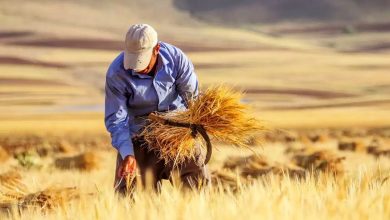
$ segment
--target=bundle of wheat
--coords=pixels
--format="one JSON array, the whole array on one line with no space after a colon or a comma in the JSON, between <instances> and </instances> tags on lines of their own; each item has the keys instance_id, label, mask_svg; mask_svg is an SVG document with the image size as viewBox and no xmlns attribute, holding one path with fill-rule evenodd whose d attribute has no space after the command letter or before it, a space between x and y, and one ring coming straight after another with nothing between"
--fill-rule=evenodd
<instances>
[{"instance_id":1,"label":"bundle of wheat","mask_svg":"<svg viewBox=\"0 0 390 220\"><path fill-rule=\"evenodd\" d=\"M252 163L242 169L241 174L243 177L248 178L256 178L267 174L271 174L283 176L287 176L297 178L301 178L306 176L306 171L302 168L292 164L277 164L270 166L269 165L265 166L259 166L259 164Z\"/></svg>"},{"instance_id":2,"label":"bundle of wheat","mask_svg":"<svg viewBox=\"0 0 390 220\"><path fill-rule=\"evenodd\" d=\"M343 141L339 141L338 145L338 149L341 151L347 151L362 152L367 151L366 147L367 148L365 143L361 140L348 141L342 140Z\"/></svg>"},{"instance_id":3,"label":"bundle of wheat","mask_svg":"<svg viewBox=\"0 0 390 220\"><path fill-rule=\"evenodd\" d=\"M76 169L88 171L98 168L100 159L99 155L95 152L86 152L76 156L70 157L65 157L57 158L55 161L55 166L60 169Z\"/></svg>"},{"instance_id":4,"label":"bundle of wheat","mask_svg":"<svg viewBox=\"0 0 390 220\"><path fill-rule=\"evenodd\" d=\"M245 179L241 179L240 176L231 172L225 171L219 171L215 170L211 172L211 182L213 186L217 186L221 189L226 190L226 189L231 190L234 192L238 190L243 184L247 184Z\"/></svg>"},{"instance_id":5,"label":"bundle of wheat","mask_svg":"<svg viewBox=\"0 0 390 220\"><path fill-rule=\"evenodd\" d=\"M261 167L265 167L269 165L269 162L263 157L259 155L254 154L246 157L234 156L228 157L225 161L223 165L223 168L230 169L242 169L249 166Z\"/></svg>"},{"instance_id":6,"label":"bundle of wheat","mask_svg":"<svg viewBox=\"0 0 390 220\"><path fill-rule=\"evenodd\" d=\"M238 146L245 147L249 146L248 141L260 131L264 130L263 125L251 115L248 106L240 102L242 95L240 92L236 92L225 86L216 86L208 89L197 98L189 102L187 110L152 114L149 118L149 123L141 134L149 145L149 149L157 152L160 158L166 161L174 161L178 163L194 155L195 148L194 147L195 142L200 141L200 137L196 136L196 128L200 127L217 140ZM174 123L189 125L188 127L182 126L176 126ZM203 146L204 142L199 142ZM173 123L165 123L168 121Z\"/></svg>"},{"instance_id":7,"label":"bundle of wheat","mask_svg":"<svg viewBox=\"0 0 390 220\"><path fill-rule=\"evenodd\" d=\"M385 156L390 157L390 148L388 147L386 147L386 143L383 139L379 139L375 138L370 142L366 148L366 153L373 155L376 157L383 157L381 156L387 157Z\"/></svg>"},{"instance_id":8,"label":"bundle of wheat","mask_svg":"<svg viewBox=\"0 0 390 220\"><path fill-rule=\"evenodd\" d=\"M27 187L22 181L22 177L19 172L18 172L14 170L11 170L4 173L0 174L0 201L6 201L7 199L15 197L16 196L11 196L6 192L11 192L20 194L23 193L27 192Z\"/></svg>"},{"instance_id":9,"label":"bundle of wheat","mask_svg":"<svg viewBox=\"0 0 390 220\"><path fill-rule=\"evenodd\" d=\"M69 154L76 152L77 152L77 149L72 144L65 140L61 140L57 142L58 150L58 151L62 153Z\"/></svg>"},{"instance_id":10,"label":"bundle of wheat","mask_svg":"<svg viewBox=\"0 0 390 220\"><path fill-rule=\"evenodd\" d=\"M37 206L41 208L42 209L52 209L53 207L63 205L64 203L69 201L73 199L79 198L79 194L77 189L74 187L70 187L66 188L50 188L39 192L28 194L21 198L19 198L19 204L23 207L33 206Z\"/></svg>"},{"instance_id":11,"label":"bundle of wheat","mask_svg":"<svg viewBox=\"0 0 390 220\"><path fill-rule=\"evenodd\" d=\"M7 211L12 209L15 205L15 201L16 201L27 192L27 187L22 181L22 177L19 172L18 172L14 170L11 170L4 173L0 174L0 210L4 210Z\"/></svg>"},{"instance_id":12,"label":"bundle of wheat","mask_svg":"<svg viewBox=\"0 0 390 220\"><path fill-rule=\"evenodd\" d=\"M68 187L66 188L50 188L40 191L33 193L31 193L12 191L10 189L8 193L3 193L3 197L0 201L0 207L4 209L11 209L38 208L43 211L46 211L54 208L55 207L62 206L72 200L79 198L80 194L77 188L73 187Z\"/></svg>"},{"instance_id":13,"label":"bundle of wheat","mask_svg":"<svg viewBox=\"0 0 390 220\"><path fill-rule=\"evenodd\" d=\"M319 150L321 151L316 151L312 153L304 154L306 153L300 154L298 154L293 157L293 161L299 166L305 169L316 172L320 171L321 172L327 172L335 174L339 174L343 173L344 169L342 162L346 158L337 155L331 152L323 150Z\"/></svg>"},{"instance_id":14,"label":"bundle of wheat","mask_svg":"<svg viewBox=\"0 0 390 220\"><path fill-rule=\"evenodd\" d=\"M290 164L272 164L263 157L258 155L254 154L246 157L228 157L224 163L222 168L231 169L237 169L241 176L245 178L256 178L271 173L277 175L287 175L291 177L301 177L305 176L305 170L297 166Z\"/></svg>"},{"instance_id":15,"label":"bundle of wheat","mask_svg":"<svg viewBox=\"0 0 390 220\"><path fill-rule=\"evenodd\" d=\"M369 149L368 153L374 155L376 157L389 157L390 159L390 149L388 148L381 147L377 147L375 148L367 148Z\"/></svg>"},{"instance_id":16,"label":"bundle of wheat","mask_svg":"<svg viewBox=\"0 0 390 220\"><path fill-rule=\"evenodd\" d=\"M19 172L18 172L14 170L11 170L0 174L0 186L6 187L9 186L13 186L19 184L22 178L22 177Z\"/></svg>"},{"instance_id":17,"label":"bundle of wheat","mask_svg":"<svg viewBox=\"0 0 390 220\"><path fill-rule=\"evenodd\" d=\"M1 146L0 147L0 163L2 163L6 161L10 158L10 156L6 150Z\"/></svg>"}]
</instances>

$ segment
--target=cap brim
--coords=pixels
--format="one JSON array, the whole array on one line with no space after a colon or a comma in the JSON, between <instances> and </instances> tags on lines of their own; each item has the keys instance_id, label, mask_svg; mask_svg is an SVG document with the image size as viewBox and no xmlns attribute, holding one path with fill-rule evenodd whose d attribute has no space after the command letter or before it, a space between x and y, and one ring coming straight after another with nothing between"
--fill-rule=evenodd
<instances>
[{"instance_id":1,"label":"cap brim","mask_svg":"<svg viewBox=\"0 0 390 220\"><path fill-rule=\"evenodd\" d=\"M124 67L127 71L127 69L132 69L136 71L140 71L145 69L149 64L152 56L153 51L153 47L149 50L143 51L139 53L132 53L125 51L124 52L124 62L123 60Z\"/></svg>"}]
</instances>

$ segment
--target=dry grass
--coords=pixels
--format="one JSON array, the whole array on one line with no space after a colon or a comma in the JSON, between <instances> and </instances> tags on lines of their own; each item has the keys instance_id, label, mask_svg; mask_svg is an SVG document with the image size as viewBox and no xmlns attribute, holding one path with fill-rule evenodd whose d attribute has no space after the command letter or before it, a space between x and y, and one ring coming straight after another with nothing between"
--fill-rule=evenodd
<instances>
[{"instance_id":1,"label":"dry grass","mask_svg":"<svg viewBox=\"0 0 390 220\"><path fill-rule=\"evenodd\" d=\"M194 139L192 130L188 128L178 127L166 124L165 120L193 125L201 125L211 137L217 140L241 147L247 147L252 137L259 132L264 130L264 127L260 121L253 117L249 109L250 108L241 102L242 94L231 89L225 86L217 86L209 88L198 96L194 101L189 101L188 110L154 114L150 118L150 122L141 134L148 143L150 149L158 152L160 158L166 161L174 161L179 163L185 159L193 156L195 148L195 141L201 139L199 134Z\"/></svg>"},{"instance_id":2,"label":"dry grass","mask_svg":"<svg viewBox=\"0 0 390 220\"><path fill-rule=\"evenodd\" d=\"M72 149L80 150L108 148L110 144L102 122L102 113L76 112L70 116L58 118L58 114L78 106L101 104L103 98L104 74L110 61L117 55L118 51L83 50L82 49L12 46L4 42L0 48L0 55L69 65L72 68L61 70L54 68L8 64L0 65L0 78L61 80L69 86L4 85L0 89L0 109L1 115L0 132L8 133L0 142L9 154L29 149L40 150L49 162L40 169L22 169L1 174L0 178L2 187L9 185L16 193L19 186L21 193L13 201L33 208L24 209L14 213L0 213L0 219L202 219L247 219L390 219L390 165L386 146L367 146L369 155L338 151L336 157L326 157L325 161L337 161L341 156L348 155L344 162L352 168L344 175L335 176L318 169L318 175L310 175L303 179L295 178L284 178L279 169L273 169L265 175L255 175L262 170L261 162L252 162L257 166L238 165L257 178L247 182L239 172L219 170L222 165L211 160L210 165L213 169L213 184L219 186L208 192L193 192L185 193L174 187L164 187L159 195L138 191L132 201L128 198L119 199L113 194L112 183L116 154L105 150L104 166L92 172L80 172L76 169L53 169L50 159L60 153L74 153ZM345 136L368 135L364 133L355 134L350 127L388 127L390 123L388 104L374 104L367 106L290 109L291 105L301 107L388 99L389 69L389 52L341 53L331 47L348 48L387 37L389 33L340 35L331 37L293 39L286 37L274 37L255 31L235 30L199 24L195 35L192 27L177 27L177 23L187 25L194 22L187 13L178 12L172 5L172 1L164 1L156 7L148 8L144 21L157 27L163 37L169 42L201 47L205 45L264 47L254 51L208 51L188 52L183 48L195 65L199 80L204 85L225 83L246 89L270 88L280 91L287 89L300 89L334 91L350 94L352 97L321 99L307 95L275 94L250 94L244 98L254 104L259 116L273 126L287 128L347 127ZM123 33L130 23L138 22L137 14L128 13L128 9L145 8L143 3L134 2L126 6L120 2L96 4L92 1L74 2L44 1L24 2L2 1L0 17L3 31L34 31L32 38L44 40L56 36L77 38L98 37L122 40ZM77 186L83 192L88 192L95 183L102 192L87 200L76 200L74 204L52 202L69 200L66 186ZM300 164L310 169L319 168L319 164L328 164L318 155L310 155L305 146L299 150L291 150L283 156L299 155L303 156ZM277 140L271 147L270 154L263 155L268 159L286 142ZM189 129L176 131L184 135L171 137L180 141L192 138ZM311 144L324 144L328 138L312 136L306 139ZM221 158L221 164L228 156L228 149L222 148L212 159ZM172 13L162 19L151 11L162 8ZM51 132L23 142L26 135L20 132L42 133ZM90 140L91 135L78 135L86 131L98 131L101 138ZM301 142L299 134L282 138L292 143ZM267 161L266 167L295 168L288 165L278 165ZM0 170L7 169L15 160L11 158ZM53 137L52 133L63 133L66 129L67 135ZM50 185L57 182L62 187L54 189ZM50 212L41 211L53 206ZM81 13L86 19L78 19ZM209 43L203 39L215 39ZM20 39L6 39L14 42ZM70 13L57 13L64 10ZM219 190L225 187L232 190ZM283 164L288 164L283 157Z\"/></svg>"},{"instance_id":3,"label":"dry grass","mask_svg":"<svg viewBox=\"0 0 390 220\"><path fill-rule=\"evenodd\" d=\"M389 194L390 166L389 159L384 157L376 158L368 154L359 154L351 152L337 151L337 141L332 140L328 143L315 142L310 145L303 144L299 138L292 142L281 137L282 142L267 143L261 148L252 148L257 154L245 149L219 145L209 165L212 176L212 187L210 191L184 192L168 182L164 182L161 192L157 194L140 189L135 192L133 199L116 197L113 191L113 178L115 167L116 152L99 150L99 154L105 155L101 159L99 168L91 172L82 172L78 169L54 169L51 157L44 157L42 162L48 164L39 169L20 168L13 159L7 162L6 169L16 166L18 171L13 170L0 174L1 188L1 204L0 219L72 219L123 219L127 218L142 219L254 219L264 218L273 219L387 219L390 214ZM321 165L334 163L346 171L343 175L333 175L332 166ZM319 153L319 145L329 145L331 142L334 153ZM56 137L48 136L48 140L55 142L66 139L72 145L75 140L62 138L67 136L57 135ZM300 166L291 164L297 154L301 156ZM285 152L286 145L290 145L300 150ZM348 156L342 163L337 163L344 155ZM53 156L59 156L64 153L57 150ZM7 141L16 147L18 141ZM359 166L352 166L354 160L358 160ZM98 143L89 147L96 147L104 143ZM292 132L306 136L304 132ZM20 142L24 140L21 135ZM383 145L378 146L381 150Z\"/></svg>"},{"instance_id":4,"label":"dry grass","mask_svg":"<svg viewBox=\"0 0 390 220\"><path fill-rule=\"evenodd\" d=\"M15 218L19 216L33 220L45 218L65 219L73 218L90 219L175 219L258 219L262 218L269 219L365 219L387 219L390 214L389 193L389 182L385 178L389 173L382 172L379 176L375 168L366 170L362 169L350 176L339 178L333 178L325 174L315 178L309 177L304 180L281 178L270 174L259 180L255 180L249 185L242 184L237 176L232 175L226 178L232 186L236 185L238 190L223 190L217 187L208 192L190 192L184 193L175 187L164 187L159 194L141 191L137 191L133 201L129 198L117 199L110 189L111 185L105 185L102 189L102 193L91 200L74 200L76 205L52 203L52 201L63 201L63 199L46 199L38 200L43 202L32 202L39 208L23 210L20 215L11 213L10 218ZM29 196L33 201L37 201L37 197L46 198L41 192ZM43 212L40 207L54 207L50 212ZM104 178L104 171L99 178ZM1 217L5 217L9 214L4 213Z\"/></svg>"}]
</instances>

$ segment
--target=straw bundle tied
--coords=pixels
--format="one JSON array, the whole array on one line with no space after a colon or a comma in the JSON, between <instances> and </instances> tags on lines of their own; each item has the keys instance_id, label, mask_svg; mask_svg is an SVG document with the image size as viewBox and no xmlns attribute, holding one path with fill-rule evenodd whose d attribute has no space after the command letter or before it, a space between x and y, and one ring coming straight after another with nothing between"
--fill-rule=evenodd
<instances>
[{"instance_id":1,"label":"straw bundle tied","mask_svg":"<svg viewBox=\"0 0 390 220\"><path fill-rule=\"evenodd\" d=\"M186 127L180 127L165 123L167 121L185 124L201 126L214 139L240 147L248 147L249 140L258 132L264 129L261 123L250 114L249 106L241 103L242 93L234 90L226 86L215 86L208 89L199 95L196 99L189 101L187 110L181 111L175 111L160 113L154 113L149 116L149 122L141 134L148 144L149 150L157 151L159 158L167 163L172 161L176 164L178 164L186 159L194 156L196 148L196 143L200 143L201 147L205 147L205 143L201 141L200 135L194 135L194 131Z\"/></svg>"}]
</instances>

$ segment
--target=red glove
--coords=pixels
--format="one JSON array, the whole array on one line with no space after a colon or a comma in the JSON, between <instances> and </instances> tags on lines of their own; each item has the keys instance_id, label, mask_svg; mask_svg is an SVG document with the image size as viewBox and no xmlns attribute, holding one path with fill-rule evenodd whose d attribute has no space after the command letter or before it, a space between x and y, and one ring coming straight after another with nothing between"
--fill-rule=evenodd
<instances>
[{"instance_id":1,"label":"red glove","mask_svg":"<svg viewBox=\"0 0 390 220\"><path fill-rule=\"evenodd\" d=\"M131 175L135 174L137 166L136 164L136 160L134 156L129 155L125 157L120 166L117 173L118 177L122 177L126 176L130 174Z\"/></svg>"}]
</instances>

